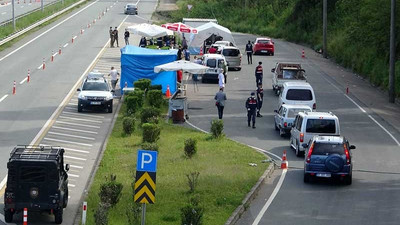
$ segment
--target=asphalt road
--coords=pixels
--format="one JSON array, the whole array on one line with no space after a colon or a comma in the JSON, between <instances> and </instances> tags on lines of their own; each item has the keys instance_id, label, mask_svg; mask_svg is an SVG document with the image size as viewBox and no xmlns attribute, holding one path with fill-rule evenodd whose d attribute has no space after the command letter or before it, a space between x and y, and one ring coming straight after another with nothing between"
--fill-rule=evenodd
<instances>
[{"instance_id":1,"label":"asphalt road","mask_svg":"<svg viewBox=\"0 0 400 225\"><path fill-rule=\"evenodd\" d=\"M301 58L301 46L275 39L275 56L253 56L253 65L247 65L247 59L243 56L243 67L241 72L229 71L225 90L228 99L224 111L224 130L228 137L241 142L264 149L281 158L284 149L288 152L289 169L283 180L282 184L272 202L264 213L259 214L273 192L281 176L279 169L269 184L264 184L257 198L237 223L245 225L252 224L308 224L397 224L400 219L398 212L400 208L400 147L393 138L400 141L400 135L397 129L377 115L365 105L356 99L350 100L345 93L346 87L336 82L324 72L327 68L323 68L310 58ZM349 186L343 185L328 181L319 181L315 183L303 184L303 159L296 156L289 146L289 138L281 138L274 129L273 110L278 108L278 99L273 93L271 86L272 73L270 71L276 63L281 61L298 62L302 64L308 76L308 81L313 87L316 94L317 111L331 111L339 117L342 133L358 148L352 152L355 165L353 172L353 184ZM218 89L218 84L205 84L199 83L199 92L195 92L190 80L188 86L189 122L206 131L210 130L210 121L218 117L213 98ZM254 72L255 67L260 60L263 64L264 72L264 101L261 113L263 118L257 118L255 130L247 127L246 110L244 104L251 91L256 90ZM244 53L244 46L248 40L255 40L254 36L235 33L234 37L237 44ZM333 63L326 60L325 66L339 75L343 74L343 69ZM255 222L257 215L261 219ZM375 123L372 119L380 123Z\"/></svg>"}]
</instances>

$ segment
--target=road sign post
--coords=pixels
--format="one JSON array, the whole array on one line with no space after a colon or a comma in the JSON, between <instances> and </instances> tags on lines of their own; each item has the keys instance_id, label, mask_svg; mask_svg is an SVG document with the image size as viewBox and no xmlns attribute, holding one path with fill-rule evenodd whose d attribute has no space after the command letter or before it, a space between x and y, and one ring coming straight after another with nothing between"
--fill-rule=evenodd
<instances>
[{"instance_id":1,"label":"road sign post","mask_svg":"<svg viewBox=\"0 0 400 225\"><path fill-rule=\"evenodd\" d=\"M155 200L156 177L157 157L158 153L157 151L139 150L138 153L137 158L136 179L134 187L135 191L134 196L134 201L138 203L142 203L142 214L141 225L144 225L145 223L146 204L154 204Z\"/></svg>"}]
</instances>

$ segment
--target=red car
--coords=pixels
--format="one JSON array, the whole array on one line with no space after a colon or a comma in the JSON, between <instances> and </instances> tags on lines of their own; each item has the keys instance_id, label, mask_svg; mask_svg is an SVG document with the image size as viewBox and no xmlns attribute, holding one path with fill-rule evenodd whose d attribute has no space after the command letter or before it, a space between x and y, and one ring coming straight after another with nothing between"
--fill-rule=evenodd
<instances>
[{"instance_id":1,"label":"red car","mask_svg":"<svg viewBox=\"0 0 400 225\"><path fill-rule=\"evenodd\" d=\"M253 46L253 53L254 55L259 54L263 54L274 55L274 43L270 38L266 37L264 38L257 38Z\"/></svg>"}]
</instances>

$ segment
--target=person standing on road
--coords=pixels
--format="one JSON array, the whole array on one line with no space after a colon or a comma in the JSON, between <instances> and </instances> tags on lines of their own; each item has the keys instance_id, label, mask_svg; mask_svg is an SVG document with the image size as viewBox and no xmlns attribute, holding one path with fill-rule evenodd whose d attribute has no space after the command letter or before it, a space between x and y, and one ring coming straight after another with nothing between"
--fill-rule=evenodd
<instances>
[{"instance_id":1,"label":"person standing on road","mask_svg":"<svg viewBox=\"0 0 400 225\"><path fill-rule=\"evenodd\" d=\"M111 70L108 76L111 76L111 82L112 90L115 91L116 85L118 81L118 76L120 75L118 71L117 71L112 65Z\"/></svg>"},{"instance_id":2,"label":"person standing on road","mask_svg":"<svg viewBox=\"0 0 400 225\"><path fill-rule=\"evenodd\" d=\"M187 41L185 37L183 37L182 42L182 48L184 49L188 49L188 46Z\"/></svg>"},{"instance_id":3,"label":"person standing on road","mask_svg":"<svg viewBox=\"0 0 400 225\"><path fill-rule=\"evenodd\" d=\"M258 87L256 92L257 96L257 117L262 117L262 114L261 116L260 111L262 107L263 99L263 94L264 96L263 91L262 84L260 83L259 82Z\"/></svg>"},{"instance_id":4,"label":"person standing on road","mask_svg":"<svg viewBox=\"0 0 400 225\"><path fill-rule=\"evenodd\" d=\"M219 92L217 92L214 99L216 100L216 104L218 111L218 115L219 119L222 119L223 117L223 112L225 104L225 100L227 100L226 95L223 91L223 88L221 88L220 87Z\"/></svg>"},{"instance_id":5,"label":"person standing on road","mask_svg":"<svg viewBox=\"0 0 400 225\"><path fill-rule=\"evenodd\" d=\"M262 83L260 84L262 84L263 77L263 73L262 62L259 62L259 65L256 67L255 72L256 81L256 85L258 88L258 84Z\"/></svg>"},{"instance_id":6,"label":"person standing on road","mask_svg":"<svg viewBox=\"0 0 400 225\"><path fill-rule=\"evenodd\" d=\"M177 60L182 60L182 48L179 44L179 46L177 54Z\"/></svg>"},{"instance_id":7,"label":"person standing on road","mask_svg":"<svg viewBox=\"0 0 400 225\"><path fill-rule=\"evenodd\" d=\"M119 47L118 36L118 31L116 26L113 32L114 34L114 38L117 44L117 47Z\"/></svg>"},{"instance_id":8,"label":"person standing on road","mask_svg":"<svg viewBox=\"0 0 400 225\"><path fill-rule=\"evenodd\" d=\"M245 104L247 111L247 115L248 127L250 127L250 121L252 121L252 127L253 129L256 128L255 125L255 121L257 105L257 100L255 97L255 92L251 92L251 96L246 100L246 104Z\"/></svg>"},{"instance_id":9,"label":"person standing on road","mask_svg":"<svg viewBox=\"0 0 400 225\"><path fill-rule=\"evenodd\" d=\"M124 44L129 45L129 38L130 34L128 30L126 28L125 30L124 36L125 42L126 43Z\"/></svg>"},{"instance_id":10,"label":"person standing on road","mask_svg":"<svg viewBox=\"0 0 400 225\"><path fill-rule=\"evenodd\" d=\"M251 51L253 51L253 47L250 41L250 39L246 45L246 50L248 62L248 64L252 64L252 56L253 52Z\"/></svg>"},{"instance_id":11,"label":"person standing on road","mask_svg":"<svg viewBox=\"0 0 400 225\"><path fill-rule=\"evenodd\" d=\"M225 77L222 69L221 70L220 68L218 77L219 85L220 90L221 88L224 89L225 85Z\"/></svg>"},{"instance_id":12,"label":"person standing on road","mask_svg":"<svg viewBox=\"0 0 400 225\"><path fill-rule=\"evenodd\" d=\"M114 41L115 41L114 37L114 33L112 29L112 28L111 26L109 31L110 39L110 47L113 48L114 46Z\"/></svg>"}]
</instances>

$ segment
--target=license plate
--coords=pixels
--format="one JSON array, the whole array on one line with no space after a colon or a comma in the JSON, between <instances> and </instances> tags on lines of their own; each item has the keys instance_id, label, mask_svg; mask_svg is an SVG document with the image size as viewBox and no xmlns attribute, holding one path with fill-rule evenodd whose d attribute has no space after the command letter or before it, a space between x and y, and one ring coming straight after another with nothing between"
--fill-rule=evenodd
<instances>
[{"instance_id":1,"label":"license plate","mask_svg":"<svg viewBox=\"0 0 400 225\"><path fill-rule=\"evenodd\" d=\"M317 173L316 176L319 177L330 178L331 176L331 174L326 173L320 174L322 173Z\"/></svg>"},{"instance_id":2,"label":"license plate","mask_svg":"<svg viewBox=\"0 0 400 225\"><path fill-rule=\"evenodd\" d=\"M101 102L92 102L89 104L94 105L101 105Z\"/></svg>"},{"instance_id":3,"label":"license plate","mask_svg":"<svg viewBox=\"0 0 400 225\"><path fill-rule=\"evenodd\" d=\"M268 53L268 51L266 50L261 50L262 53Z\"/></svg>"}]
</instances>

